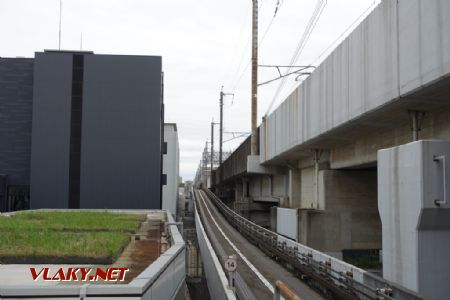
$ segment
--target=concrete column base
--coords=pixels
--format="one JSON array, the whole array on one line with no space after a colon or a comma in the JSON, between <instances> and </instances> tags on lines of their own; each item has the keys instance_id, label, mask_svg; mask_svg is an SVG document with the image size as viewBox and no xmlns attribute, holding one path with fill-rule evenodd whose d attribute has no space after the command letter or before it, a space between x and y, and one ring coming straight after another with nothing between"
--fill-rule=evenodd
<instances>
[{"instance_id":1,"label":"concrete column base","mask_svg":"<svg viewBox=\"0 0 450 300\"><path fill-rule=\"evenodd\" d=\"M450 141L420 141L378 151L378 202L382 222L383 240L383 276L387 279L393 281L419 293L429 299L447 299L450 294L450 258L449 254L450 244L450 205L444 191L450 191L449 165L450 153Z\"/></svg>"},{"instance_id":2,"label":"concrete column base","mask_svg":"<svg viewBox=\"0 0 450 300\"><path fill-rule=\"evenodd\" d=\"M381 224L377 206L377 170L366 170L362 171L352 170L320 170L320 200L324 206L324 210L301 210L299 224L299 241L311 247L324 252L332 253L336 257L341 257L342 250L381 250Z\"/></svg>"}]
</instances>

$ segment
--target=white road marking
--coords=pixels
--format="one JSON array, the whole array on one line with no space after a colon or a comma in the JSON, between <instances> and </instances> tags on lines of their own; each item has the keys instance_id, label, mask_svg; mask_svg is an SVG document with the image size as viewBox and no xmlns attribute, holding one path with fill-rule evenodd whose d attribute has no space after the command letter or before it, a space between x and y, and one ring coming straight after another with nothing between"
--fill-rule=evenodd
<instances>
[{"instance_id":1,"label":"white road marking","mask_svg":"<svg viewBox=\"0 0 450 300\"><path fill-rule=\"evenodd\" d=\"M211 213L203 197L203 193L204 192L200 191L198 193L206 208L206 209L212 220L222 235L225 239L236 252L248 266L256 275L269 290L273 293L275 292L273 287L270 283L257 269L242 253L228 237L223 231L214 218Z\"/></svg>"}]
</instances>

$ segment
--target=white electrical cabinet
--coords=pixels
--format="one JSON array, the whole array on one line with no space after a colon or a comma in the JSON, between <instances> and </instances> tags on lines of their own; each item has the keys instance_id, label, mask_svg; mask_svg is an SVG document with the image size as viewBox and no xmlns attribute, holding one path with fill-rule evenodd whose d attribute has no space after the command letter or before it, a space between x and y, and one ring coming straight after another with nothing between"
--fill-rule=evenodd
<instances>
[{"instance_id":1,"label":"white electrical cabinet","mask_svg":"<svg viewBox=\"0 0 450 300\"><path fill-rule=\"evenodd\" d=\"M450 157L450 141L424 140L378 151L378 204L382 225L383 259L383 277L400 284L419 293L429 299L448 299L450 292L450 207L448 196L450 189L449 171Z\"/></svg>"},{"instance_id":2,"label":"white electrical cabinet","mask_svg":"<svg viewBox=\"0 0 450 300\"><path fill-rule=\"evenodd\" d=\"M278 234L282 235L291 239L297 242L298 232L298 222L297 209L281 208L277 208L277 221L276 230Z\"/></svg>"}]
</instances>

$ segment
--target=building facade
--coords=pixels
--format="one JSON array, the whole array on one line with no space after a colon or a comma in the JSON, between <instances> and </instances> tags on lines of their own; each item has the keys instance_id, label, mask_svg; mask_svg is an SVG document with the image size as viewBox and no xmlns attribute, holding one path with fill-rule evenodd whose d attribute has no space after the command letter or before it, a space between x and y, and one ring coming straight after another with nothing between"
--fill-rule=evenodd
<instances>
[{"instance_id":1,"label":"building facade","mask_svg":"<svg viewBox=\"0 0 450 300\"><path fill-rule=\"evenodd\" d=\"M13 209L18 209L29 206L30 165L31 145L32 109L33 81L33 69L34 61L30 58L0 58L0 211L4 211L8 208Z\"/></svg>"},{"instance_id":2,"label":"building facade","mask_svg":"<svg viewBox=\"0 0 450 300\"><path fill-rule=\"evenodd\" d=\"M8 124L0 124L6 138L1 140L0 157L0 174L8 180L5 199L11 186L21 184L30 187L30 208L117 208L146 209L161 208L161 188L163 116L162 65L161 57L155 56L99 55L90 52L46 51L36 53L34 59L0 59L1 74L0 93L1 105L10 105L2 111L7 119L28 124L19 133L8 133ZM23 158L11 161L11 157L16 158L6 146L17 140L21 133L28 141L17 144L16 149L22 149ZM7 60L17 63L27 64L28 68L7 69ZM22 170L24 179L19 179L12 170ZM6 200L1 210L15 209ZM15 94L11 96L11 82L15 83ZM22 110L18 114L14 107L18 107ZM20 76L10 76L19 72ZM24 108L17 103L24 103Z\"/></svg>"},{"instance_id":3,"label":"building facade","mask_svg":"<svg viewBox=\"0 0 450 300\"><path fill-rule=\"evenodd\" d=\"M177 127L176 124L170 123L166 123L164 126L164 145L165 151L163 157L163 178L164 176L166 181L163 187L163 193L162 208L170 211L173 216L176 216L177 211L178 193L178 187L180 182L179 177L179 148Z\"/></svg>"}]
</instances>

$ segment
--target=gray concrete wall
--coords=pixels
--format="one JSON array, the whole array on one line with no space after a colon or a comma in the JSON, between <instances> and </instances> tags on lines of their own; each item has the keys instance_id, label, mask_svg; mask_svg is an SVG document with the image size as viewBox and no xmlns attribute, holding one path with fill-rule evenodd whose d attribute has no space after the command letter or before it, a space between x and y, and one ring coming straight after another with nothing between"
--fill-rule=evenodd
<instances>
[{"instance_id":1,"label":"gray concrete wall","mask_svg":"<svg viewBox=\"0 0 450 300\"><path fill-rule=\"evenodd\" d=\"M301 202L301 172L298 170L289 170L288 177L289 182L288 183L288 194L289 202L288 207L293 208L300 208Z\"/></svg>"},{"instance_id":2,"label":"gray concrete wall","mask_svg":"<svg viewBox=\"0 0 450 300\"><path fill-rule=\"evenodd\" d=\"M308 144L329 138L328 143L347 139L349 135L341 136L331 135L332 130L345 129L374 111L394 104L398 98L408 96L413 92L426 87L437 81L445 78L450 72L450 22L447 15L450 10L450 2L439 0L422 1L418 0L407 0L391 1L385 0L360 24L340 46L336 48L324 62L272 113L266 118L266 122L261 125L260 149L262 163L269 163L285 157ZM399 123L395 117L379 125L379 118L374 118L361 123L364 129L386 126ZM432 99L425 99L421 102L428 105L433 103Z\"/></svg>"},{"instance_id":3,"label":"gray concrete wall","mask_svg":"<svg viewBox=\"0 0 450 300\"><path fill-rule=\"evenodd\" d=\"M32 118L33 76L33 59L25 58L0 58L0 174L8 175L9 184L14 185L29 185L30 179L31 136Z\"/></svg>"},{"instance_id":4,"label":"gray concrete wall","mask_svg":"<svg viewBox=\"0 0 450 300\"><path fill-rule=\"evenodd\" d=\"M249 177L249 195L252 199L256 201L271 202L280 202L280 200L284 201L288 196L289 189L288 184L289 179L288 174L260 174ZM241 191L239 195L243 194ZM288 203L282 203L285 205Z\"/></svg>"},{"instance_id":5,"label":"gray concrete wall","mask_svg":"<svg viewBox=\"0 0 450 300\"><path fill-rule=\"evenodd\" d=\"M266 228L270 228L271 224L271 220L270 209L274 204L275 203L265 202L255 202L249 204L249 211L246 217L245 215L243 216L248 218L248 219L258 225Z\"/></svg>"},{"instance_id":6,"label":"gray concrete wall","mask_svg":"<svg viewBox=\"0 0 450 300\"><path fill-rule=\"evenodd\" d=\"M31 171L30 204L31 208L68 208L69 180L70 129L71 111L72 65L72 54L67 53L49 54L36 52L34 66L33 113L32 132Z\"/></svg>"},{"instance_id":7,"label":"gray concrete wall","mask_svg":"<svg viewBox=\"0 0 450 300\"><path fill-rule=\"evenodd\" d=\"M314 192L314 178L315 174L313 166L312 167L306 168L300 170L301 175L300 178L300 189L301 195L300 208L305 209L307 209L316 208L317 206L315 199Z\"/></svg>"},{"instance_id":8,"label":"gray concrete wall","mask_svg":"<svg viewBox=\"0 0 450 300\"><path fill-rule=\"evenodd\" d=\"M161 208L161 99L161 57L106 55L86 55L84 70L83 111L82 132L80 205L84 208Z\"/></svg>"},{"instance_id":9,"label":"gray concrete wall","mask_svg":"<svg viewBox=\"0 0 450 300\"><path fill-rule=\"evenodd\" d=\"M449 191L450 183L448 178L450 147L450 141L419 141L404 145L379 151L378 158L379 163L378 167L379 177L378 189L379 193L378 202L382 222L383 240L383 276L386 278L422 294L428 299L446 299L450 293L449 279L450 260L448 253L450 246L450 202L436 205L435 199L445 200L444 187ZM434 161L435 156L445 156L445 162ZM447 176L442 173L445 168Z\"/></svg>"},{"instance_id":10,"label":"gray concrete wall","mask_svg":"<svg viewBox=\"0 0 450 300\"><path fill-rule=\"evenodd\" d=\"M261 196L261 177L259 176L255 177L253 177L249 179L249 192L250 196L254 197L257 196Z\"/></svg>"},{"instance_id":11,"label":"gray concrete wall","mask_svg":"<svg viewBox=\"0 0 450 300\"><path fill-rule=\"evenodd\" d=\"M287 197L288 193L288 185L287 179L288 181L288 176L283 174L282 175L276 174L274 174L272 178L272 195L276 196L277 197Z\"/></svg>"},{"instance_id":12,"label":"gray concrete wall","mask_svg":"<svg viewBox=\"0 0 450 300\"><path fill-rule=\"evenodd\" d=\"M260 194L261 198L264 197L269 197L271 196L272 188L272 184L273 180L270 175L260 175L260 181L261 187Z\"/></svg>"},{"instance_id":13,"label":"gray concrete wall","mask_svg":"<svg viewBox=\"0 0 450 300\"><path fill-rule=\"evenodd\" d=\"M234 176L241 175L246 172L247 168L247 156L251 154L250 136L233 152L233 154L223 161L222 165L218 168L217 168L215 180L215 184L219 184L221 180L225 180L233 178Z\"/></svg>"},{"instance_id":14,"label":"gray concrete wall","mask_svg":"<svg viewBox=\"0 0 450 300\"><path fill-rule=\"evenodd\" d=\"M412 138L411 127L408 123L409 117L405 110L404 115L404 126L397 126L390 128L380 129L370 134L361 135L353 139L348 141L344 146L334 147L330 150L330 168L340 168L351 167L368 164L376 164L378 150L400 145L410 142ZM450 123L447 121L450 120L450 108L445 108L437 111L427 112L423 121L422 129L419 133L419 139L428 139L432 138L439 139L450 139Z\"/></svg>"}]
</instances>

